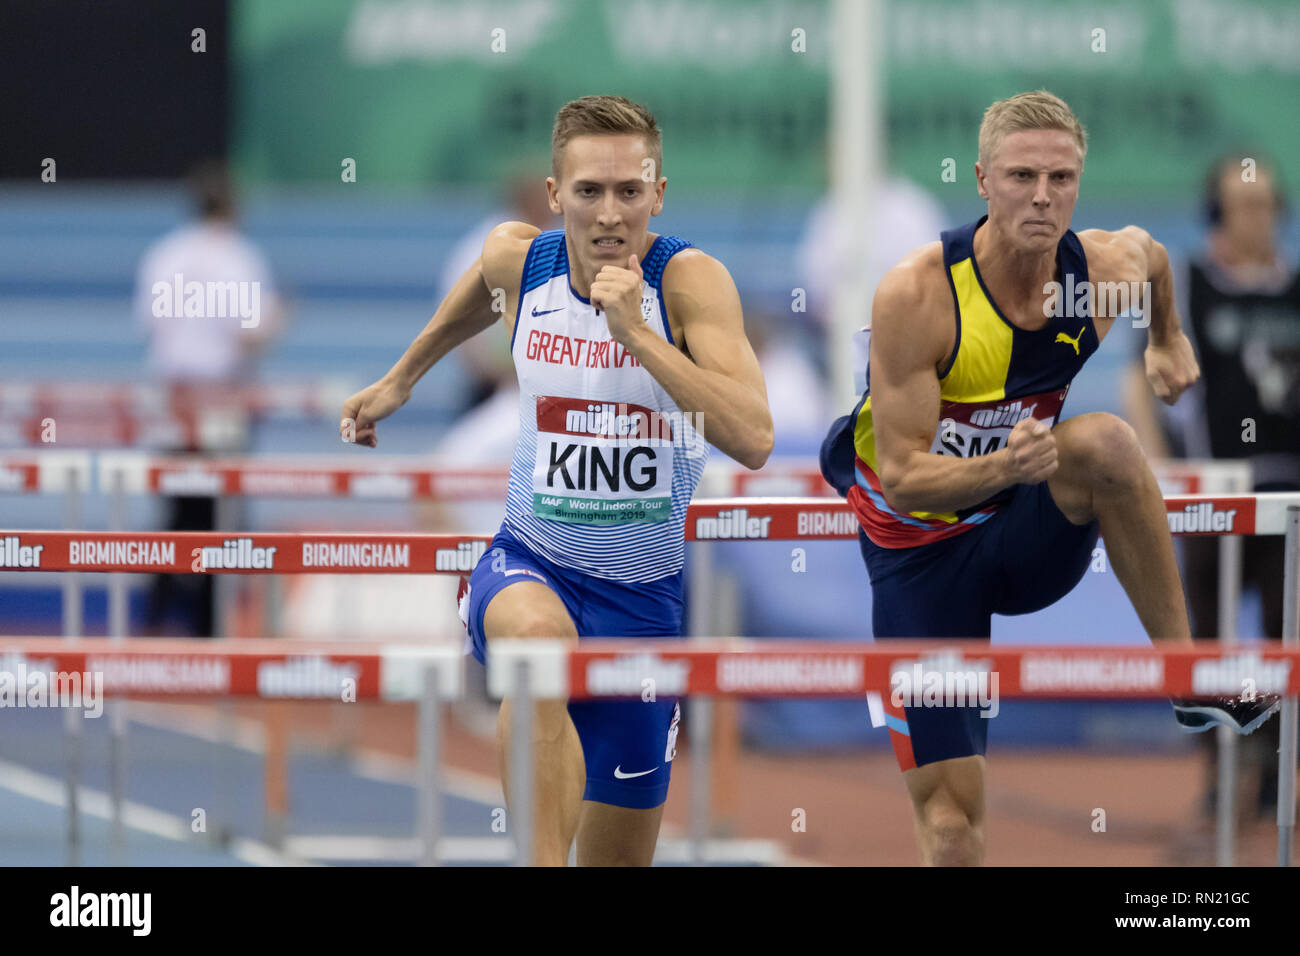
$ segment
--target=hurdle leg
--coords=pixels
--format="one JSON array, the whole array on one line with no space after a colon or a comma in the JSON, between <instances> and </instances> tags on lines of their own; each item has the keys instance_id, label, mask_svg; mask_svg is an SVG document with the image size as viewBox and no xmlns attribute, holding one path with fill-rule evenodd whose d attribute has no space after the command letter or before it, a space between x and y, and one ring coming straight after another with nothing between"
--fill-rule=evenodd
<instances>
[{"instance_id":1,"label":"hurdle leg","mask_svg":"<svg viewBox=\"0 0 1300 956\"><path fill-rule=\"evenodd\" d=\"M1278 806L1277 810L1278 830L1278 866L1290 866L1292 859L1296 812L1296 773L1298 720L1297 694L1292 693L1285 695L1279 716L1281 732L1279 754ZM1290 649L1300 648L1300 608L1298 598L1300 587L1300 507L1292 505L1287 508L1286 519L1283 644Z\"/></svg>"},{"instance_id":2,"label":"hurdle leg","mask_svg":"<svg viewBox=\"0 0 1300 956\"><path fill-rule=\"evenodd\" d=\"M704 697L692 697L688 704L688 728L690 775L690 785L688 797L688 834L691 858L697 865L703 861L704 846L711 829L711 739L713 732L712 701ZM693 542L690 567L690 599L688 632L692 640L698 640L709 635L715 620L713 600L715 595L717 580L714 571L714 548L709 542Z\"/></svg>"},{"instance_id":3,"label":"hurdle leg","mask_svg":"<svg viewBox=\"0 0 1300 956\"><path fill-rule=\"evenodd\" d=\"M283 848L287 832L288 810L288 777L287 766L290 702L281 700L264 701L265 729L264 799L265 812L264 835L267 844L278 849Z\"/></svg>"},{"instance_id":4,"label":"hurdle leg","mask_svg":"<svg viewBox=\"0 0 1300 956\"><path fill-rule=\"evenodd\" d=\"M124 866L126 840L124 822L128 723L127 700L122 698L107 702L110 727L109 763L111 822L110 848L113 865ZM128 595L126 573L109 574L108 587L108 635L115 640L125 640L128 628ZM126 526L126 504L123 472L119 468L112 475L109 530L122 531Z\"/></svg>"},{"instance_id":5,"label":"hurdle leg","mask_svg":"<svg viewBox=\"0 0 1300 956\"><path fill-rule=\"evenodd\" d=\"M704 862L711 826L711 745L713 717L713 700L707 696L697 696L691 699L690 724L688 732L691 781L689 804L689 828L692 861L699 866Z\"/></svg>"},{"instance_id":6,"label":"hurdle leg","mask_svg":"<svg viewBox=\"0 0 1300 956\"><path fill-rule=\"evenodd\" d=\"M441 825L441 795L439 791L438 769L440 758L440 702L438 694L438 670L432 663L424 668L422 693L418 709L418 804L419 836L421 844L421 866L435 866L439 864L438 847Z\"/></svg>"},{"instance_id":7,"label":"hurdle leg","mask_svg":"<svg viewBox=\"0 0 1300 956\"><path fill-rule=\"evenodd\" d=\"M510 812L516 843L516 866L529 866L533 861L533 805L534 797L532 736L533 732L533 702L531 661L523 656L515 664L515 685L512 706L511 773L513 805Z\"/></svg>"},{"instance_id":8,"label":"hurdle leg","mask_svg":"<svg viewBox=\"0 0 1300 956\"><path fill-rule=\"evenodd\" d=\"M1216 729L1217 743L1216 866L1229 867L1234 865L1237 816L1238 735L1228 727L1220 727ZM1219 539L1218 596L1218 632L1220 644L1227 650L1237 644L1236 624L1239 605L1242 568L1242 538L1235 536L1226 536Z\"/></svg>"},{"instance_id":9,"label":"hurdle leg","mask_svg":"<svg viewBox=\"0 0 1300 956\"><path fill-rule=\"evenodd\" d=\"M80 866L81 835L79 825L78 792L82 744L84 732L83 717L75 708L69 708L65 713L65 737L67 748L65 791L67 810L67 825L66 860L68 866ZM62 612L64 637L70 639L83 636L83 594L80 573L69 572L62 575ZM68 482L64 508L64 524L69 531L81 526L81 501L77 468L71 467L68 471Z\"/></svg>"},{"instance_id":10,"label":"hurdle leg","mask_svg":"<svg viewBox=\"0 0 1300 956\"><path fill-rule=\"evenodd\" d=\"M238 813L238 795L235 791L235 782L238 778L237 765L239 758L238 747L237 714L234 700L225 696L217 702L216 744L217 784L218 790L214 800L217 813L209 815L210 828L220 846L234 838ZM217 574L213 586L213 637L217 639L229 639L231 618L228 608L232 597L232 576ZM214 531L223 532L231 529L234 515L231 498L218 495L214 505Z\"/></svg>"},{"instance_id":11,"label":"hurdle leg","mask_svg":"<svg viewBox=\"0 0 1300 956\"><path fill-rule=\"evenodd\" d=\"M724 838L733 836L738 828L740 727L740 713L743 702L733 698L718 698L712 702L714 723L713 742L713 760L708 770L713 789L711 807L710 835L715 833ZM718 574L716 633L721 636L736 636L740 634L739 586L734 573Z\"/></svg>"}]
</instances>

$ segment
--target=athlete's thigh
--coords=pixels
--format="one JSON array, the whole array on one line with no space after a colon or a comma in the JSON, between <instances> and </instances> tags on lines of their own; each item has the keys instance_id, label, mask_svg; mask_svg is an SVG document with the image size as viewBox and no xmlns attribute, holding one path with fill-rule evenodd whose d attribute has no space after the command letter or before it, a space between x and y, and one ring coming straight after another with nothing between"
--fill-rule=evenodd
<instances>
[{"instance_id":1,"label":"athlete's thigh","mask_svg":"<svg viewBox=\"0 0 1300 956\"><path fill-rule=\"evenodd\" d=\"M488 602L483 614L484 636L489 640L522 637L551 637L563 639L576 639L578 635L576 627L563 601L557 593L546 585L530 581L517 581L497 591Z\"/></svg>"},{"instance_id":2,"label":"athlete's thigh","mask_svg":"<svg viewBox=\"0 0 1300 956\"><path fill-rule=\"evenodd\" d=\"M998 565L998 575L1003 584L992 607L996 614L1017 615L1037 611L1056 603L1077 585L1094 559L1099 533L1099 523L1095 520L1085 525L1075 525L1064 515L1046 481L1035 485L1017 484L1014 496L989 523L987 543L988 559Z\"/></svg>"},{"instance_id":3,"label":"athlete's thigh","mask_svg":"<svg viewBox=\"0 0 1300 956\"><path fill-rule=\"evenodd\" d=\"M489 632L494 639L522 637L576 639L577 630L564 583L553 569L525 550L515 547L499 535L471 573L460 607L460 616L467 629L470 650L480 663L486 663L486 651Z\"/></svg>"},{"instance_id":4,"label":"athlete's thigh","mask_svg":"<svg viewBox=\"0 0 1300 956\"><path fill-rule=\"evenodd\" d=\"M860 532L860 549L871 580L873 636L878 640L888 638L911 639L934 638L959 639L981 639L990 637L991 618L990 599L998 586L996 568L983 559L977 541L985 529L978 528L952 538L910 549L886 549L875 546Z\"/></svg>"},{"instance_id":5,"label":"athlete's thigh","mask_svg":"<svg viewBox=\"0 0 1300 956\"><path fill-rule=\"evenodd\" d=\"M649 866L652 861L664 810L664 805L646 809L635 809L588 800L583 803L577 839L577 857L579 866Z\"/></svg>"}]
</instances>

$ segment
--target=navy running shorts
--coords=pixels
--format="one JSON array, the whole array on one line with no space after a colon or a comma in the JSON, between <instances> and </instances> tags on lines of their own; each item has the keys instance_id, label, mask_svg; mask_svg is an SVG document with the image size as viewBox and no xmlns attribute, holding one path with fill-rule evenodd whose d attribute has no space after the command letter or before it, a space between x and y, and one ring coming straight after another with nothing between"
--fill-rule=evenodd
<instances>
[{"instance_id":1,"label":"navy running shorts","mask_svg":"<svg viewBox=\"0 0 1300 956\"><path fill-rule=\"evenodd\" d=\"M967 532L933 543L905 549L880 548L859 530L860 547L871 580L873 632L876 639L989 639L992 614L1015 615L1030 613L1052 605L1075 587L1089 566L1100 531L1096 521L1082 527L1070 523L1052 499L1047 481L1034 485L1018 484L1011 499L990 519ZM885 695L886 722L900 767L904 770L947 759L986 753L988 722L978 706L898 707Z\"/></svg>"}]
</instances>

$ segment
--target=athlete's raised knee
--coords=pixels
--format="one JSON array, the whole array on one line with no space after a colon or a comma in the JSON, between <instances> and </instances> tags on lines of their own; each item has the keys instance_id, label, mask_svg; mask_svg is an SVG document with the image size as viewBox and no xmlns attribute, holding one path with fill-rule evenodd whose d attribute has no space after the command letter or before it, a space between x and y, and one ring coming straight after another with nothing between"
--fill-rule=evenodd
<instances>
[{"instance_id":1,"label":"athlete's raised knee","mask_svg":"<svg viewBox=\"0 0 1300 956\"><path fill-rule=\"evenodd\" d=\"M1117 487L1139 484L1149 469L1134 430L1127 422L1110 413L1090 413L1064 423L1057 431L1058 448L1063 470L1068 470L1075 479L1084 481L1095 487Z\"/></svg>"}]
</instances>

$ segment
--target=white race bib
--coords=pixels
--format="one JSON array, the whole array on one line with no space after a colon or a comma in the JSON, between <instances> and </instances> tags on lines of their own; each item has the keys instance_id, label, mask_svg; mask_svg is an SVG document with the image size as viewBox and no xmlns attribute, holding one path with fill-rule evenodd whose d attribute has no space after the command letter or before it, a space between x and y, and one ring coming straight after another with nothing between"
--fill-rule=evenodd
<instances>
[{"instance_id":1,"label":"white race bib","mask_svg":"<svg viewBox=\"0 0 1300 956\"><path fill-rule=\"evenodd\" d=\"M671 518L675 429L682 426L656 411L636 404L593 401L563 397L537 396L537 439L533 477L533 512L539 517L562 522L602 525L663 522Z\"/></svg>"}]
</instances>

